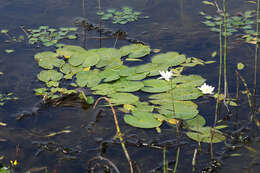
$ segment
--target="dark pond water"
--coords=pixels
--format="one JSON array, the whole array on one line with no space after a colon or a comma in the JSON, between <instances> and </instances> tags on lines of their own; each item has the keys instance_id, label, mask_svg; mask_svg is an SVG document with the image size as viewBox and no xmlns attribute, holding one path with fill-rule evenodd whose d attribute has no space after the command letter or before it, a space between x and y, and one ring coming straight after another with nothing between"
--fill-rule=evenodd
<instances>
[{"instance_id":1,"label":"dark pond water","mask_svg":"<svg viewBox=\"0 0 260 173\"><path fill-rule=\"evenodd\" d=\"M4 73L0 78L0 89L1 93L13 92L20 99L16 101L10 101L0 108L0 122L8 123L6 127L0 126L0 157L4 155L4 159L0 161L5 165L9 165L9 160L18 160L19 164L14 172L25 172L31 168L31 172L45 172L40 168L47 167L49 172L56 173L88 172L88 161L100 153L102 142L105 149L104 157L108 158L118 167L121 172L129 172L128 164L118 140L113 140L116 133L112 115L109 109L105 109L102 113L102 118L89 128L96 113L89 109L83 109L81 105L70 107L44 108L36 116L26 118L20 121L16 121L17 113L25 111L30 111L41 98L34 95L33 89L44 85L35 78L40 69L33 58L35 53L47 50L55 50L54 46L49 48L43 46L37 48L24 41L20 43L6 43L7 37L1 33L0 38L0 71ZM206 26L201 23L202 18L198 12L203 11L210 14L215 14L215 8L201 4L201 0L130 0L126 1L114 0L101 0L101 9L118 8L129 6L150 17L149 19L144 19L125 25L116 25L109 22L103 22L103 27L108 28L115 31L119 29L127 32L128 36L146 43L153 49L159 49L163 52L172 51L177 51L188 56L197 57L207 60L219 60L210 56L212 52L218 50L218 34L209 31ZM0 0L0 29L8 29L11 36L25 35L20 28L21 24L26 28L37 28L42 25L46 25L57 28L74 26L73 21L76 17L82 17L82 0ZM235 71L237 62L243 62L247 67L240 73L245 77L249 88L253 88L253 81L254 45L243 43L239 43L232 36L228 43L228 57L227 68L230 95L235 96L236 88ZM252 140L247 147L242 146L240 150L229 151L223 161L223 165L218 172L258 172L260 168L259 140ZM173 168L171 161L175 161L176 149L176 134L175 129L166 125L162 127L162 133L158 134L154 129L150 130L137 129L126 125L123 121L123 114L118 113L120 126L125 136L136 134L136 139L140 139L146 143L152 142L157 143L168 141L170 146L167 151L167 159L170 163L169 167ZM162 165L163 157L163 150L150 147L139 147L133 144L127 146L131 158L137 162L143 172L148 172ZM185 144L181 149L178 172L192 172L191 164L194 150L197 146L195 142L189 139L183 133L182 138ZM210 85L217 86L218 76L218 63L188 69L186 73L194 73L203 76ZM201 98L198 102L200 113L207 119L207 124L211 125L214 117L215 103L213 99ZM234 14L254 9L254 5L242 0L230 0L227 5L229 13ZM98 25L98 18L96 14L98 7L98 1L86 1L86 16L89 22ZM197 167L197 173L207 166L210 161L207 144L202 144L203 152L198 156ZM87 33L87 39L86 44L87 48L98 48L100 44L99 40L91 38L99 36L95 30ZM241 120L246 120L249 110L246 97L241 96L241 106L238 111ZM115 38L102 40L102 47L114 47ZM51 137L45 137L46 135L66 129L72 132L68 134L62 134ZM82 45L82 40L76 40L70 41L66 40L62 43ZM224 143L214 145L216 153L223 151ZM116 48L130 43L125 40L117 40ZM15 49L13 53L9 54L5 53L5 49ZM236 157L231 157L230 154L241 154ZM258 93L257 98L258 108L260 99ZM258 82L257 86L259 94L260 86Z\"/></svg>"}]
</instances>

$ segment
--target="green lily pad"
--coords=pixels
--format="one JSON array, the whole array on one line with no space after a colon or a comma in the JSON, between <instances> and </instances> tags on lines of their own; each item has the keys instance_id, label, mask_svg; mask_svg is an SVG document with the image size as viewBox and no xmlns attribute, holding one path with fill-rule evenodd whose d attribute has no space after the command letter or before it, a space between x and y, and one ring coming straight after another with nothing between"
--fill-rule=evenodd
<instances>
[{"instance_id":1,"label":"green lily pad","mask_svg":"<svg viewBox=\"0 0 260 173\"><path fill-rule=\"evenodd\" d=\"M143 81L144 85L144 86L141 90L145 92L154 93L158 93L167 91L171 89L171 87L170 82L163 80L153 79L149 79L151 80L147 80Z\"/></svg>"},{"instance_id":2,"label":"green lily pad","mask_svg":"<svg viewBox=\"0 0 260 173\"><path fill-rule=\"evenodd\" d=\"M99 72L98 70L95 70L91 71L85 71L77 73L76 78L76 82L79 87L85 87L85 86L89 87L93 87L98 85L101 81L101 80L98 76Z\"/></svg>"},{"instance_id":3,"label":"green lily pad","mask_svg":"<svg viewBox=\"0 0 260 173\"><path fill-rule=\"evenodd\" d=\"M130 80L141 80L147 77L149 73L150 72L136 73L136 67L128 67L124 69L119 71L120 76L128 77L125 79Z\"/></svg>"},{"instance_id":4,"label":"green lily pad","mask_svg":"<svg viewBox=\"0 0 260 173\"><path fill-rule=\"evenodd\" d=\"M145 56L149 54L151 50L149 46L141 44L133 44L125 46L124 46L119 49L121 53L122 56L127 56L127 54L129 58L140 58Z\"/></svg>"},{"instance_id":5,"label":"green lily pad","mask_svg":"<svg viewBox=\"0 0 260 173\"><path fill-rule=\"evenodd\" d=\"M58 81L62 79L63 75L63 74L54 70L44 70L40 72L37 76L37 77L40 81L47 82L51 80L52 81Z\"/></svg>"},{"instance_id":6,"label":"green lily pad","mask_svg":"<svg viewBox=\"0 0 260 173\"><path fill-rule=\"evenodd\" d=\"M148 112L135 111L134 110L133 115L126 114L124 117L124 121L128 124L135 127L142 128L154 128L159 127L162 123L162 122L157 120L154 116L156 114Z\"/></svg>"},{"instance_id":7,"label":"green lily pad","mask_svg":"<svg viewBox=\"0 0 260 173\"><path fill-rule=\"evenodd\" d=\"M170 66L169 64L157 64L149 63L147 64L141 65L136 67L136 73L140 73L149 72L148 76L156 76L160 74L159 71L163 71L167 70Z\"/></svg>"},{"instance_id":8,"label":"green lily pad","mask_svg":"<svg viewBox=\"0 0 260 173\"><path fill-rule=\"evenodd\" d=\"M72 66L78 66L82 64L83 64L83 63L85 60L85 55L86 51L82 52L73 53L69 59L68 63L69 62Z\"/></svg>"},{"instance_id":9,"label":"green lily pad","mask_svg":"<svg viewBox=\"0 0 260 173\"><path fill-rule=\"evenodd\" d=\"M218 130L214 129L210 127L194 127L192 130L196 132L187 132L186 135L190 138L196 141L198 141L208 143L218 143L224 141L226 139L222 132ZM213 138L212 136L213 134Z\"/></svg>"},{"instance_id":10,"label":"green lily pad","mask_svg":"<svg viewBox=\"0 0 260 173\"><path fill-rule=\"evenodd\" d=\"M115 88L110 84L105 83L101 84L100 84L96 86L91 88L93 90L94 90L93 94L100 95L107 95L111 94L116 93L116 92Z\"/></svg>"},{"instance_id":11,"label":"green lily pad","mask_svg":"<svg viewBox=\"0 0 260 173\"><path fill-rule=\"evenodd\" d=\"M139 90L144 87L144 86L143 82L137 81L133 81L122 80L115 82L113 85L113 87L117 90L115 91L122 92L134 92Z\"/></svg>"},{"instance_id":12,"label":"green lily pad","mask_svg":"<svg viewBox=\"0 0 260 173\"><path fill-rule=\"evenodd\" d=\"M99 68L107 66L116 66L121 65L124 63L121 60L121 54L119 50L114 48L102 48L98 49L94 49L90 51L93 51L98 54L99 54L100 58L100 60L97 64L96 67Z\"/></svg>"},{"instance_id":13,"label":"green lily pad","mask_svg":"<svg viewBox=\"0 0 260 173\"><path fill-rule=\"evenodd\" d=\"M129 104L133 104L139 101L139 98L136 96L130 93L115 93L113 94L109 94L110 99L113 104L118 105Z\"/></svg>"},{"instance_id":14,"label":"green lily pad","mask_svg":"<svg viewBox=\"0 0 260 173\"><path fill-rule=\"evenodd\" d=\"M57 56L57 54L53 52L47 51L45 52L37 53L34 57L34 59L38 61L39 66L45 69L53 69L53 67L60 67L65 63L62 59L58 59Z\"/></svg>"},{"instance_id":15,"label":"green lily pad","mask_svg":"<svg viewBox=\"0 0 260 173\"><path fill-rule=\"evenodd\" d=\"M198 75L190 75L186 76L182 75L184 76L179 76L172 79L172 82L178 84L176 87L177 88L195 87L201 86L206 80L205 79Z\"/></svg>"},{"instance_id":16,"label":"green lily pad","mask_svg":"<svg viewBox=\"0 0 260 173\"><path fill-rule=\"evenodd\" d=\"M99 62L100 58L98 54L92 51L80 51L76 53L73 53L72 55L70 59L69 57L69 63L74 66L77 66L82 65L82 67L88 67L93 66L97 64Z\"/></svg>"},{"instance_id":17,"label":"green lily pad","mask_svg":"<svg viewBox=\"0 0 260 173\"><path fill-rule=\"evenodd\" d=\"M120 78L120 71L128 67L122 65L121 66L115 67L111 67L107 68L100 73L99 76L102 79L104 79L104 82L109 82L114 81Z\"/></svg>"},{"instance_id":18,"label":"green lily pad","mask_svg":"<svg viewBox=\"0 0 260 173\"><path fill-rule=\"evenodd\" d=\"M60 48L56 50L56 52L58 56L62 56L68 58L72 56L73 54L81 52L85 52L86 50L83 48L79 46L67 45L66 45L62 48Z\"/></svg>"},{"instance_id":19,"label":"green lily pad","mask_svg":"<svg viewBox=\"0 0 260 173\"><path fill-rule=\"evenodd\" d=\"M98 54L93 51L87 51L85 54L85 59L82 65L84 67L88 67L93 66L97 64L99 62L100 58L99 54Z\"/></svg>"},{"instance_id":20,"label":"green lily pad","mask_svg":"<svg viewBox=\"0 0 260 173\"><path fill-rule=\"evenodd\" d=\"M127 77L126 79L129 80L137 80L135 81L139 80L138 81L145 79L149 74L149 72L146 72L142 73L136 73Z\"/></svg>"},{"instance_id":21,"label":"green lily pad","mask_svg":"<svg viewBox=\"0 0 260 173\"><path fill-rule=\"evenodd\" d=\"M152 63L155 64L166 64L170 66L176 66L181 64L185 62L186 60L186 59L185 55L180 54L176 52L169 52L165 53L162 53L157 55L152 58Z\"/></svg>"},{"instance_id":22,"label":"green lily pad","mask_svg":"<svg viewBox=\"0 0 260 173\"><path fill-rule=\"evenodd\" d=\"M188 120L185 121L185 127L188 128L195 128L199 126L201 127L205 125L206 123L206 121L204 117L200 115L197 115L195 118Z\"/></svg>"},{"instance_id":23,"label":"green lily pad","mask_svg":"<svg viewBox=\"0 0 260 173\"><path fill-rule=\"evenodd\" d=\"M197 88L191 87L187 87L185 88L175 88L170 91L169 91L166 93L162 93L149 96L150 99L161 100L166 100L166 102L173 99L176 100L191 100L196 99L204 94Z\"/></svg>"},{"instance_id":24,"label":"green lily pad","mask_svg":"<svg viewBox=\"0 0 260 173\"><path fill-rule=\"evenodd\" d=\"M161 101L162 100L151 100L150 102L154 104L160 104L160 107L157 108L160 110L158 110L160 114L164 115L167 117L172 118L176 118L184 120L191 119L195 117L198 113L197 107L199 107L196 104L190 101L175 101L165 102L165 100ZM172 103L174 103L174 108L175 116L173 116L173 107Z\"/></svg>"}]
</instances>

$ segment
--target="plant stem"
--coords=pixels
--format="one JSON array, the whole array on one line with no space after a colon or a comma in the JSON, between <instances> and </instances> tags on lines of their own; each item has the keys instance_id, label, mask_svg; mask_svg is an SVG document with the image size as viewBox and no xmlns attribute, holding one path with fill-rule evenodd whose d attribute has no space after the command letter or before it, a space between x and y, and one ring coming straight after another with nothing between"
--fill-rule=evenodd
<instances>
[{"instance_id":1,"label":"plant stem","mask_svg":"<svg viewBox=\"0 0 260 173\"><path fill-rule=\"evenodd\" d=\"M173 115L173 119L175 116L175 110L174 101L173 88L172 80L170 80L171 86L171 95L172 101Z\"/></svg>"},{"instance_id":2,"label":"plant stem","mask_svg":"<svg viewBox=\"0 0 260 173\"><path fill-rule=\"evenodd\" d=\"M115 126L116 124L117 134L118 136L122 147L126 157L129 163L130 168L130 172L133 173L134 173L132 161L131 160L127 150L122 136L123 136L120 131L120 129L116 114L115 110L114 109L110 100L111 99L109 99L105 97L101 97L99 98L98 98L93 107L93 109L95 109L97 104L98 104L98 102L102 99L106 100L111 108L114 118Z\"/></svg>"},{"instance_id":3,"label":"plant stem","mask_svg":"<svg viewBox=\"0 0 260 173\"><path fill-rule=\"evenodd\" d=\"M253 99L253 116L255 119L256 105L256 91L257 75L257 71L258 67L257 69L258 63L258 57L259 37L258 39L259 35L259 16L260 4L260 0L257 0L257 9L256 24L256 40L257 40L255 48L255 60L254 75L254 84Z\"/></svg>"},{"instance_id":4,"label":"plant stem","mask_svg":"<svg viewBox=\"0 0 260 173\"><path fill-rule=\"evenodd\" d=\"M167 167L166 154L166 147L163 147L163 173L167 173L167 169L168 165Z\"/></svg>"},{"instance_id":5,"label":"plant stem","mask_svg":"<svg viewBox=\"0 0 260 173\"><path fill-rule=\"evenodd\" d=\"M85 6L85 0L82 0L82 14L84 18L85 19L86 19L86 15Z\"/></svg>"},{"instance_id":6,"label":"plant stem","mask_svg":"<svg viewBox=\"0 0 260 173\"><path fill-rule=\"evenodd\" d=\"M220 24L219 29L220 29L219 36L219 48L220 46L219 55L219 73L218 86L218 90L217 95L218 93L216 105L215 116L214 126L215 128L219 115L219 109L220 99L221 87L222 71L222 24Z\"/></svg>"},{"instance_id":7,"label":"plant stem","mask_svg":"<svg viewBox=\"0 0 260 173\"><path fill-rule=\"evenodd\" d=\"M176 157L176 159L173 173L176 173L177 168L179 159L180 147L179 145L178 147Z\"/></svg>"},{"instance_id":8,"label":"plant stem","mask_svg":"<svg viewBox=\"0 0 260 173\"><path fill-rule=\"evenodd\" d=\"M223 0L223 5L224 21L224 35L225 33L224 38L224 60L223 58L224 64L224 72L223 70L224 76L224 103L229 113L228 105L227 107L226 100L228 92L227 76L227 72L226 71L227 67L226 67L227 51L227 20L226 5L226 0Z\"/></svg>"}]
</instances>

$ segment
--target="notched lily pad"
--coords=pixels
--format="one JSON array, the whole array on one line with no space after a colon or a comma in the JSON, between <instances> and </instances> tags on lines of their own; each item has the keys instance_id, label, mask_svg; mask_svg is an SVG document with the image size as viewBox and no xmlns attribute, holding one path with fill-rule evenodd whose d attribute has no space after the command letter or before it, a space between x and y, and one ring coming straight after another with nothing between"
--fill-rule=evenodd
<instances>
[{"instance_id":1,"label":"notched lily pad","mask_svg":"<svg viewBox=\"0 0 260 173\"><path fill-rule=\"evenodd\" d=\"M38 62L39 66L45 69L53 69L55 67L60 67L64 64L65 64L64 60L57 58L57 54L49 51L47 51L45 52L37 53L34 57Z\"/></svg>"},{"instance_id":2,"label":"notched lily pad","mask_svg":"<svg viewBox=\"0 0 260 173\"><path fill-rule=\"evenodd\" d=\"M130 115L128 114L124 116L124 121L128 124L135 127L142 128L154 128L159 127L162 123L163 122L159 121L155 118L155 114L153 113L148 112L134 111L132 114L134 115Z\"/></svg>"},{"instance_id":3,"label":"notched lily pad","mask_svg":"<svg viewBox=\"0 0 260 173\"><path fill-rule=\"evenodd\" d=\"M176 66L181 64L185 62L186 60L186 59L185 55L180 54L176 52L166 52L168 53L163 53L156 55L152 58L152 63L157 64L166 64L170 66Z\"/></svg>"},{"instance_id":4,"label":"notched lily pad","mask_svg":"<svg viewBox=\"0 0 260 173\"><path fill-rule=\"evenodd\" d=\"M134 81L120 80L122 81L117 81L117 82L113 84L113 87L117 90L115 91L122 92L134 92L139 90L144 87L144 86L143 82L138 81Z\"/></svg>"},{"instance_id":5,"label":"notched lily pad","mask_svg":"<svg viewBox=\"0 0 260 173\"><path fill-rule=\"evenodd\" d=\"M170 82L163 80L153 79L149 79L151 80L147 80L143 81L144 85L144 86L141 90L145 92L154 93L158 93L167 91L171 89L171 87Z\"/></svg>"},{"instance_id":6,"label":"notched lily pad","mask_svg":"<svg viewBox=\"0 0 260 173\"><path fill-rule=\"evenodd\" d=\"M37 78L41 81L45 82L52 81L58 81L62 79L63 75L63 74L54 70L44 70L40 72L37 76Z\"/></svg>"},{"instance_id":7,"label":"notched lily pad","mask_svg":"<svg viewBox=\"0 0 260 173\"><path fill-rule=\"evenodd\" d=\"M111 94L107 95L109 96L112 103L116 105L131 104L133 104L139 101L139 98L136 96L130 93L113 93L115 94Z\"/></svg>"},{"instance_id":8,"label":"notched lily pad","mask_svg":"<svg viewBox=\"0 0 260 173\"><path fill-rule=\"evenodd\" d=\"M133 44L125 46L124 46L119 49L121 53L122 56L127 56L127 54L129 58L141 58L149 54L150 54L151 50L149 46L141 44Z\"/></svg>"},{"instance_id":9,"label":"notched lily pad","mask_svg":"<svg viewBox=\"0 0 260 173\"><path fill-rule=\"evenodd\" d=\"M76 79L77 77L76 82L79 87L85 87L85 86L89 87L93 87L98 85L101 81L101 80L98 76L99 71L98 70L94 70L92 71L85 71L77 73L76 77Z\"/></svg>"}]
</instances>

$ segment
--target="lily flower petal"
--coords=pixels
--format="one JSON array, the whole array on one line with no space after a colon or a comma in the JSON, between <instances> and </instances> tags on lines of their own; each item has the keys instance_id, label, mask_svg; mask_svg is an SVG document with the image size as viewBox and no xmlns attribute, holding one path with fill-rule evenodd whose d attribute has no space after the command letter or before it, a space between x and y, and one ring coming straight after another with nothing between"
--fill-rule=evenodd
<instances>
[{"instance_id":1,"label":"lily flower petal","mask_svg":"<svg viewBox=\"0 0 260 173\"><path fill-rule=\"evenodd\" d=\"M208 85L205 83L200 87L197 88L201 90L203 94L214 94L214 92L213 92L215 87L213 87L209 85Z\"/></svg>"},{"instance_id":2,"label":"lily flower petal","mask_svg":"<svg viewBox=\"0 0 260 173\"><path fill-rule=\"evenodd\" d=\"M161 76L162 77L157 78L160 79L164 79L165 80L170 81L171 77L172 79L173 73L170 71L159 71L159 72Z\"/></svg>"}]
</instances>

